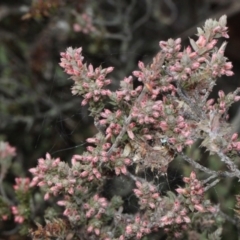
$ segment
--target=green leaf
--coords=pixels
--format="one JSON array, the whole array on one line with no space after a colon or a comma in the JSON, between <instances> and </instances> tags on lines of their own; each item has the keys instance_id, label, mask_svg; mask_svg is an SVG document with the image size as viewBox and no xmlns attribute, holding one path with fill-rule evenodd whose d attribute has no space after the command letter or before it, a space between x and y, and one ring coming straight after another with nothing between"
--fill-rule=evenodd
<instances>
[{"instance_id":1,"label":"green leaf","mask_svg":"<svg viewBox=\"0 0 240 240\"><path fill-rule=\"evenodd\" d=\"M208 239L211 240L221 240L222 238L221 239L222 232L222 228L221 227L217 229L217 230L210 234L208 234Z\"/></svg>"},{"instance_id":2,"label":"green leaf","mask_svg":"<svg viewBox=\"0 0 240 240\"><path fill-rule=\"evenodd\" d=\"M194 51L198 52L199 50L199 49L196 43L193 39L189 38L190 43L192 47L194 50Z\"/></svg>"}]
</instances>

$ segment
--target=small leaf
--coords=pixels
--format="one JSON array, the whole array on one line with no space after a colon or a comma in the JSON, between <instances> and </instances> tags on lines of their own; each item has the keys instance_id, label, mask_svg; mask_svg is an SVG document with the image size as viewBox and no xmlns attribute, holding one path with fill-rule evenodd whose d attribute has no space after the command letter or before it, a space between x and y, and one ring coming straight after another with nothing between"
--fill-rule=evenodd
<instances>
[{"instance_id":1,"label":"small leaf","mask_svg":"<svg viewBox=\"0 0 240 240\"><path fill-rule=\"evenodd\" d=\"M167 195L168 195L170 199L175 200L176 199L176 195L173 193L175 192L167 191Z\"/></svg>"},{"instance_id":2,"label":"small leaf","mask_svg":"<svg viewBox=\"0 0 240 240\"><path fill-rule=\"evenodd\" d=\"M221 227L219 228L214 232L210 234L208 234L208 239L211 240L221 240L222 238L221 239L222 232L222 228Z\"/></svg>"},{"instance_id":3,"label":"small leaf","mask_svg":"<svg viewBox=\"0 0 240 240\"><path fill-rule=\"evenodd\" d=\"M227 19L226 15L223 15L219 20L219 24L224 27L225 27L227 23Z\"/></svg>"},{"instance_id":4,"label":"small leaf","mask_svg":"<svg viewBox=\"0 0 240 240\"><path fill-rule=\"evenodd\" d=\"M196 43L193 39L189 38L190 42L191 45L194 50L194 51L198 52L199 50L199 49Z\"/></svg>"},{"instance_id":5,"label":"small leaf","mask_svg":"<svg viewBox=\"0 0 240 240\"><path fill-rule=\"evenodd\" d=\"M204 31L200 28L199 27L197 28L198 34L199 35L205 34L204 33Z\"/></svg>"},{"instance_id":6,"label":"small leaf","mask_svg":"<svg viewBox=\"0 0 240 240\"><path fill-rule=\"evenodd\" d=\"M189 209L193 212L194 212L194 207L191 205L189 205Z\"/></svg>"},{"instance_id":7,"label":"small leaf","mask_svg":"<svg viewBox=\"0 0 240 240\"><path fill-rule=\"evenodd\" d=\"M122 156L126 157L129 156L132 150L131 146L129 145L131 144L126 144L123 151Z\"/></svg>"},{"instance_id":8,"label":"small leaf","mask_svg":"<svg viewBox=\"0 0 240 240\"><path fill-rule=\"evenodd\" d=\"M134 135L132 131L131 130L127 130L127 131L129 138L133 140L134 139Z\"/></svg>"}]
</instances>

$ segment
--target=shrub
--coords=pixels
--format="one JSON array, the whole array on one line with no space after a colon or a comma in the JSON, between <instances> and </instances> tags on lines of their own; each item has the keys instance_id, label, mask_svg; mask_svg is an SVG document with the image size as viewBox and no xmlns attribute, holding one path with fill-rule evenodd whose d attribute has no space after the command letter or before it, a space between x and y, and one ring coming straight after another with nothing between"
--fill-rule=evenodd
<instances>
[{"instance_id":1,"label":"shrub","mask_svg":"<svg viewBox=\"0 0 240 240\"><path fill-rule=\"evenodd\" d=\"M153 239L153 233L165 234L168 239L221 239L224 216L218 205L205 198L205 193L219 182L223 177L240 179L240 170L233 160L239 155L240 143L238 136L228 121L228 110L233 103L239 100L239 90L225 94L221 89L216 100L209 97L217 79L223 75L232 76L232 65L224 56L226 41L218 48L216 44L220 37L228 38L225 15L218 20L207 20L203 28L198 28L197 40L190 39L190 45L181 51L181 39L160 41L161 50L150 65L145 66L143 62L138 63L139 70L133 71L132 75L121 80L119 90L111 91L107 86L112 82L106 76L113 71L113 67L104 68L100 67L94 68L91 64L83 63L82 48L74 49L70 47L61 55L60 65L73 81L72 94L81 96L83 106L88 105L90 114L94 119L95 126L98 131L96 135L86 140L89 144L82 155L73 155L70 165L58 158L54 159L47 153L45 158L38 159L38 166L29 170L33 175L33 180L16 178L15 192L25 196L33 186L39 186L44 192L45 201L55 199L62 208L62 215L48 219L44 227L37 222L37 229L29 231L33 239L120 239ZM142 172L150 170L157 176L167 175L168 165L180 156L182 163L187 162L192 168L190 175L183 178L184 186L180 186L165 194L161 193L154 181L143 177ZM124 201L121 195L106 195L106 183L117 176L125 178L127 187L132 181L134 186L130 190L139 203L135 212L128 212L124 207ZM224 163L225 169L220 171L205 167L186 153L196 142L218 161ZM29 196L18 206L10 205L16 222L23 223L33 218L26 209L26 202L30 204ZM202 172L201 179L197 179L197 171ZM134 88L133 83L136 79L140 83ZM233 223L237 224L237 219L232 219Z\"/></svg>"}]
</instances>

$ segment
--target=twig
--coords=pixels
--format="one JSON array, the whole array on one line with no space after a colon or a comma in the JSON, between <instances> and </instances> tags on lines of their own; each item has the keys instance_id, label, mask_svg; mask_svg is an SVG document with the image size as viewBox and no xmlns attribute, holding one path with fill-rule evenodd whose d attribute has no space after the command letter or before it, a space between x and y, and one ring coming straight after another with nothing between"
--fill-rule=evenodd
<instances>
[{"instance_id":1,"label":"twig","mask_svg":"<svg viewBox=\"0 0 240 240\"><path fill-rule=\"evenodd\" d=\"M213 187L219 182L220 182L220 179L216 179L216 180L212 182L212 183L208 185L204 188L204 192L208 191L209 189Z\"/></svg>"},{"instance_id":2,"label":"twig","mask_svg":"<svg viewBox=\"0 0 240 240\"><path fill-rule=\"evenodd\" d=\"M152 12L151 13L152 7L152 0L146 0L146 11L145 15L142 16L144 17L142 17L137 21L133 24L132 29L132 31L134 31L142 25L149 19L150 15Z\"/></svg>"},{"instance_id":3,"label":"twig","mask_svg":"<svg viewBox=\"0 0 240 240\"><path fill-rule=\"evenodd\" d=\"M230 105L229 103L226 107L225 113L223 117L225 120L227 116L228 115L230 106L232 106L232 104L230 101ZM235 97L239 94L240 90L239 86L233 93L232 91L232 95Z\"/></svg>"},{"instance_id":4,"label":"twig","mask_svg":"<svg viewBox=\"0 0 240 240\"><path fill-rule=\"evenodd\" d=\"M13 201L12 201L8 198L4 188L2 179L0 179L0 191L2 199L8 204L14 205L12 204L14 204Z\"/></svg>"},{"instance_id":5,"label":"twig","mask_svg":"<svg viewBox=\"0 0 240 240\"><path fill-rule=\"evenodd\" d=\"M215 171L207 168L201 165L184 154L182 153L179 155L182 156L183 159L189 163L196 169L198 169L210 175L217 177L217 176L220 177L236 177L236 176L235 172L221 171Z\"/></svg>"},{"instance_id":6,"label":"twig","mask_svg":"<svg viewBox=\"0 0 240 240\"><path fill-rule=\"evenodd\" d=\"M216 175L213 175L208 178L202 181L202 182L204 185L208 183L208 182L214 178L216 178Z\"/></svg>"},{"instance_id":7,"label":"twig","mask_svg":"<svg viewBox=\"0 0 240 240\"><path fill-rule=\"evenodd\" d=\"M120 142L127 130L128 126L130 123L132 119L131 110L129 114L129 115L126 120L124 125L121 131L117 137L115 141L107 153L107 156L110 156L115 149L116 149ZM134 105L134 106L140 102L141 102L142 99L146 91L146 87L144 87L141 93L138 97L135 104Z\"/></svg>"},{"instance_id":8,"label":"twig","mask_svg":"<svg viewBox=\"0 0 240 240\"><path fill-rule=\"evenodd\" d=\"M203 20L196 23L195 25L181 33L176 36L177 37L179 37L183 39L187 39L188 37L193 35L195 32L197 27L203 25L205 21L205 19L210 17L213 19L217 19L223 15L224 14L225 14L229 17L234 15L239 12L240 8L240 2L238 1L234 1L227 9L226 7L221 10L217 11L216 13L210 14L207 16L205 16Z\"/></svg>"},{"instance_id":9,"label":"twig","mask_svg":"<svg viewBox=\"0 0 240 240\"><path fill-rule=\"evenodd\" d=\"M168 21L168 25L172 24L177 18L178 14L178 9L175 3L171 0L164 0L164 3L168 6L171 11L170 16L167 18L172 20Z\"/></svg>"},{"instance_id":10,"label":"twig","mask_svg":"<svg viewBox=\"0 0 240 240\"><path fill-rule=\"evenodd\" d=\"M142 180L143 182L143 178L141 178L132 174L128 171L127 176L129 176L132 180L136 182L137 180L141 182Z\"/></svg>"},{"instance_id":11,"label":"twig","mask_svg":"<svg viewBox=\"0 0 240 240\"><path fill-rule=\"evenodd\" d=\"M208 174L213 175L217 175L217 172L209 169L201 165L184 154L182 153L180 153L180 157L181 155L183 159L189 163L196 169L198 169Z\"/></svg>"},{"instance_id":12,"label":"twig","mask_svg":"<svg viewBox=\"0 0 240 240\"><path fill-rule=\"evenodd\" d=\"M224 153L221 152L223 151L218 151L216 152L218 156L219 156L221 161L226 163L226 164L229 168L234 176L240 179L240 172L237 167L234 163L234 162L229 159Z\"/></svg>"},{"instance_id":13,"label":"twig","mask_svg":"<svg viewBox=\"0 0 240 240\"><path fill-rule=\"evenodd\" d=\"M220 210L219 209L219 214L228 221L237 226L238 224L238 220L233 218L229 216L225 213Z\"/></svg>"}]
</instances>

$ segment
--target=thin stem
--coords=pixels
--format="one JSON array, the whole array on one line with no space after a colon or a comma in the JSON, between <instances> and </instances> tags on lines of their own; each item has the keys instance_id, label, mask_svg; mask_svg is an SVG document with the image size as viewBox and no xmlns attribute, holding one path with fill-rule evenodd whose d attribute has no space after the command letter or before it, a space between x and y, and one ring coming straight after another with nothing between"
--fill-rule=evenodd
<instances>
[{"instance_id":1,"label":"thin stem","mask_svg":"<svg viewBox=\"0 0 240 240\"><path fill-rule=\"evenodd\" d=\"M220 151L218 151L216 152L218 156L219 156L221 161L226 163L226 164L229 168L231 171L233 175L234 176L240 179L240 172L237 167L225 154Z\"/></svg>"},{"instance_id":2,"label":"thin stem","mask_svg":"<svg viewBox=\"0 0 240 240\"><path fill-rule=\"evenodd\" d=\"M179 154L182 156L183 160L184 160L189 163L196 169L198 169L206 173L215 177L229 177L233 178L231 177L236 177L236 173L235 172L221 171L215 171L207 168L201 165L195 161L184 154L182 153Z\"/></svg>"},{"instance_id":3,"label":"thin stem","mask_svg":"<svg viewBox=\"0 0 240 240\"><path fill-rule=\"evenodd\" d=\"M211 179L218 177L215 175L213 175L208 178L202 181L203 184L207 184L210 180L213 180Z\"/></svg>"},{"instance_id":4,"label":"thin stem","mask_svg":"<svg viewBox=\"0 0 240 240\"><path fill-rule=\"evenodd\" d=\"M198 169L208 174L213 175L217 175L217 172L209 169L201 165L195 161L184 154L182 153L180 153L180 154L185 161L189 163L196 169Z\"/></svg>"},{"instance_id":5,"label":"thin stem","mask_svg":"<svg viewBox=\"0 0 240 240\"><path fill-rule=\"evenodd\" d=\"M194 120L195 118L198 122L201 116L201 112L200 109L195 105L197 104L192 103L189 97L185 95L182 91L179 81L176 82L177 88L177 92L180 98L181 99L188 105L191 110L191 111L194 116Z\"/></svg>"},{"instance_id":6,"label":"thin stem","mask_svg":"<svg viewBox=\"0 0 240 240\"><path fill-rule=\"evenodd\" d=\"M219 214L228 221L237 226L238 222L238 220L233 218L229 216L225 213L220 210L219 209Z\"/></svg>"},{"instance_id":7,"label":"thin stem","mask_svg":"<svg viewBox=\"0 0 240 240\"><path fill-rule=\"evenodd\" d=\"M204 192L208 191L209 189L213 187L219 182L220 182L220 179L216 179L216 180L212 182L212 183L208 185L204 188Z\"/></svg>"},{"instance_id":8,"label":"thin stem","mask_svg":"<svg viewBox=\"0 0 240 240\"><path fill-rule=\"evenodd\" d=\"M130 123L132 119L132 115L131 114L132 110L131 110L128 117L127 118L123 127L121 131L117 137L115 141L109 150L107 154L107 156L110 156L118 146L120 142L127 130L128 126ZM136 104L135 102L134 107L137 103L141 102L142 99L145 94L146 90L146 87L144 87L141 93L136 101Z\"/></svg>"},{"instance_id":9,"label":"thin stem","mask_svg":"<svg viewBox=\"0 0 240 240\"><path fill-rule=\"evenodd\" d=\"M13 202L8 198L4 188L2 179L0 179L0 191L2 199L7 203L13 205Z\"/></svg>"}]
</instances>

